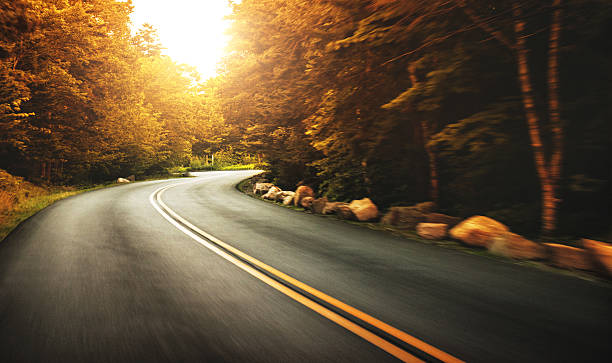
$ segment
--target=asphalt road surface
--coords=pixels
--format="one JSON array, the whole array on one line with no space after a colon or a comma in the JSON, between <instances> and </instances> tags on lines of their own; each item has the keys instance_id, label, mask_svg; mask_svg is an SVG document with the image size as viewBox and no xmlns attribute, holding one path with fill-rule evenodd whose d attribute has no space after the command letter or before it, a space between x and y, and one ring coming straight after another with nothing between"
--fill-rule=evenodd
<instances>
[{"instance_id":1,"label":"asphalt road surface","mask_svg":"<svg viewBox=\"0 0 612 363\"><path fill-rule=\"evenodd\" d=\"M243 195L234 188L236 183L255 172L200 172L197 178L136 183L84 193L53 204L22 224L0 244L0 362L206 362L229 361L270 362L373 362L398 361L393 349L426 361L458 359L473 362L609 361L612 353L611 315L612 291L610 285L399 238L340 221L286 209ZM280 277L283 273L297 280L290 283ZM360 311L353 314L346 304Z\"/></svg>"}]
</instances>

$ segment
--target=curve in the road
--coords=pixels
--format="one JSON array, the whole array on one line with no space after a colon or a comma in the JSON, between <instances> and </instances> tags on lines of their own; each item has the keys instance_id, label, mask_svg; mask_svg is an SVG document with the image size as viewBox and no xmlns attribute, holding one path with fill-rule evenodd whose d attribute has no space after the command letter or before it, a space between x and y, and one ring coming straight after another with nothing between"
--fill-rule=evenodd
<instances>
[{"instance_id":1,"label":"curve in the road","mask_svg":"<svg viewBox=\"0 0 612 363\"><path fill-rule=\"evenodd\" d=\"M461 360L419 339L310 286L268 265L224 242L194 225L167 206L161 197L166 190L186 183L167 185L157 189L150 195L149 200L152 205L168 222L200 244L241 269L282 293L353 333L404 362L438 361L447 362L462 362Z\"/></svg>"}]
</instances>

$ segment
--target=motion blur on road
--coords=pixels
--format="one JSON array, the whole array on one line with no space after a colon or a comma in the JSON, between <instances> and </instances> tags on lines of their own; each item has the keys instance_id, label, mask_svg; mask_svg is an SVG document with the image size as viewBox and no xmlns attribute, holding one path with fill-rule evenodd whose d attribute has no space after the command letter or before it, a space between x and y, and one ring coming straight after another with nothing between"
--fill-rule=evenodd
<instances>
[{"instance_id":1,"label":"motion blur on road","mask_svg":"<svg viewBox=\"0 0 612 363\"><path fill-rule=\"evenodd\" d=\"M90 192L60 201L21 224L0 246L0 362L235 361L394 361L392 355L250 274L204 246L168 220L151 204L153 192L169 185L160 198L168 208L198 228L250 256L294 278L460 360L481 362L544 361L596 361L611 354L609 317L612 292L609 284L595 282L401 238L344 222L287 209L246 196L234 188L236 184L256 171L197 173L197 178L136 183ZM406 343L401 347L423 360L435 360ZM396 345L397 340L381 335Z\"/></svg>"}]
</instances>

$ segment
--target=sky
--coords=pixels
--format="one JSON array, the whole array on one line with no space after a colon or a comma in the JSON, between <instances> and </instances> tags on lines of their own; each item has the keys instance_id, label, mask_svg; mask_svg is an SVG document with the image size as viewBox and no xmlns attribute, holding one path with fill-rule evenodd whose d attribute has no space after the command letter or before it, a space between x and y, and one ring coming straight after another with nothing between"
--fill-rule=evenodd
<instances>
[{"instance_id":1,"label":"sky","mask_svg":"<svg viewBox=\"0 0 612 363\"><path fill-rule=\"evenodd\" d=\"M222 57L229 37L224 34L229 25L229 21L222 19L232 12L227 0L132 0L134 8L131 18L135 31L139 28L141 24L148 23L154 26L158 31L161 43L166 49L162 52L168 55L177 62L195 66L204 79L215 76L216 72L216 64Z\"/></svg>"}]
</instances>

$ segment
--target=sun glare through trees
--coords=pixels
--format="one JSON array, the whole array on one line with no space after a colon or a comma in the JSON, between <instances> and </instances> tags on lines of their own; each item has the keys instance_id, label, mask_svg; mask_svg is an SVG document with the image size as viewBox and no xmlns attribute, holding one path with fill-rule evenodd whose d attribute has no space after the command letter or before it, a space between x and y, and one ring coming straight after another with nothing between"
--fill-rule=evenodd
<instances>
[{"instance_id":1,"label":"sun glare through trees","mask_svg":"<svg viewBox=\"0 0 612 363\"><path fill-rule=\"evenodd\" d=\"M230 3L226 0L210 0L206 1L190 0L177 0L170 2L163 0L132 0L134 9L131 15L132 29L139 29L144 23L152 25L157 30L160 42L164 48L163 53L169 55L175 61L195 66L204 79L211 77L216 74L218 64L224 53L229 37L226 33L230 23L225 17L231 13Z\"/></svg>"}]
</instances>

